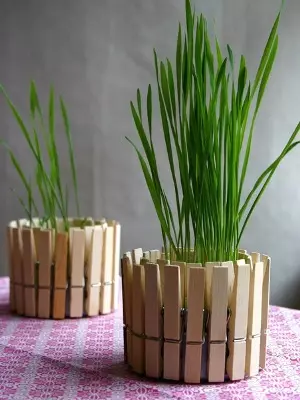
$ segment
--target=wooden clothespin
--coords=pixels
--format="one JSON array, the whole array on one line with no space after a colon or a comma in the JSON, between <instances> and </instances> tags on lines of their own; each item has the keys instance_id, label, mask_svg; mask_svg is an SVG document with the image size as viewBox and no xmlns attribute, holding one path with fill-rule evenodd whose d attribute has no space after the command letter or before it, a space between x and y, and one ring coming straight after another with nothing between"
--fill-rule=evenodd
<instances>
[{"instance_id":1,"label":"wooden clothespin","mask_svg":"<svg viewBox=\"0 0 300 400\"><path fill-rule=\"evenodd\" d=\"M123 258L128 258L129 261L131 265L133 265L132 254L132 252L126 252L123 254Z\"/></svg>"},{"instance_id":2,"label":"wooden clothespin","mask_svg":"<svg viewBox=\"0 0 300 400\"><path fill-rule=\"evenodd\" d=\"M146 265L146 264L151 262L152 264L152 261L150 261L150 252L148 251L144 252L143 251L143 256L140 260L140 265Z\"/></svg>"},{"instance_id":3,"label":"wooden clothespin","mask_svg":"<svg viewBox=\"0 0 300 400\"><path fill-rule=\"evenodd\" d=\"M145 330L145 275L144 266L134 264L133 267L132 292L132 347L131 349L132 353L131 355L132 367L135 372L142 374L145 372L145 342L144 338Z\"/></svg>"},{"instance_id":4,"label":"wooden clothespin","mask_svg":"<svg viewBox=\"0 0 300 400\"><path fill-rule=\"evenodd\" d=\"M22 231L23 253L23 269L24 273L23 278L24 285L25 315L31 317L36 317L37 308L36 305L35 271L36 261L36 255L34 238L32 228L23 228Z\"/></svg>"},{"instance_id":5,"label":"wooden clothespin","mask_svg":"<svg viewBox=\"0 0 300 400\"><path fill-rule=\"evenodd\" d=\"M263 262L260 262L260 255L257 253L251 253L251 258L253 263L253 267L250 274L249 300L248 319L248 327L246 347L246 376L253 376L259 373L260 347L261 326L262 306L262 293L263 273L264 269Z\"/></svg>"},{"instance_id":6,"label":"wooden clothespin","mask_svg":"<svg viewBox=\"0 0 300 400\"><path fill-rule=\"evenodd\" d=\"M87 290L86 307L86 311L88 316L95 316L99 314L100 301L101 269L102 264L103 242L103 230L101 226L98 225L93 227L91 239L89 247L86 247L86 251L89 254L87 263Z\"/></svg>"},{"instance_id":7,"label":"wooden clothespin","mask_svg":"<svg viewBox=\"0 0 300 400\"><path fill-rule=\"evenodd\" d=\"M65 318L66 312L66 301L67 279L68 248L68 233L64 232L59 232L56 234L55 247L55 253L54 276L54 283L53 306L53 310L52 314L54 319L61 319Z\"/></svg>"},{"instance_id":8,"label":"wooden clothespin","mask_svg":"<svg viewBox=\"0 0 300 400\"><path fill-rule=\"evenodd\" d=\"M84 271L85 249L85 232L82 228L70 228L70 248L71 246L70 268L70 317L82 317L83 315L84 284Z\"/></svg>"},{"instance_id":9,"label":"wooden clothespin","mask_svg":"<svg viewBox=\"0 0 300 400\"><path fill-rule=\"evenodd\" d=\"M12 255L13 269L14 282L15 292L15 303L17 314L21 315L24 314L24 299L23 276L23 267L22 254L23 252L22 245L21 228L17 227L12 227L12 239L13 247L12 245L13 251Z\"/></svg>"},{"instance_id":10,"label":"wooden clothespin","mask_svg":"<svg viewBox=\"0 0 300 400\"><path fill-rule=\"evenodd\" d=\"M15 312L16 310L15 295L14 272L13 253L13 232L12 227L13 223L10 223L6 230L7 248L8 259L9 267L10 287L10 308L11 312Z\"/></svg>"},{"instance_id":11,"label":"wooden clothespin","mask_svg":"<svg viewBox=\"0 0 300 400\"><path fill-rule=\"evenodd\" d=\"M265 368L266 364L266 357L267 337L268 321L269 309L270 287L270 278L271 258L266 255L262 255L262 260L264 268L263 276L262 295L262 306L261 325L261 329L260 352L260 368Z\"/></svg>"},{"instance_id":12,"label":"wooden clothespin","mask_svg":"<svg viewBox=\"0 0 300 400\"><path fill-rule=\"evenodd\" d=\"M180 272L181 293L181 300L183 303L184 304L186 297L186 275L187 265L185 262L175 261L171 261L171 265L175 265L179 266Z\"/></svg>"},{"instance_id":13,"label":"wooden clothespin","mask_svg":"<svg viewBox=\"0 0 300 400\"><path fill-rule=\"evenodd\" d=\"M165 271L164 273L165 266L170 264L170 260L163 259L159 259L158 258L157 263L159 267L160 277L161 290L162 296L162 301L164 305L164 285L165 277L164 279Z\"/></svg>"},{"instance_id":14,"label":"wooden clothespin","mask_svg":"<svg viewBox=\"0 0 300 400\"><path fill-rule=\"evenodd\" d=\"M117 309L119 305L119 295L120 289L119 285L120 279L119 273L120 273L120 253L121 231L121 224L115 221L114 226L113 250L113 268L112 275L113 279L112 292L112 296L111 309L112 311L117 310Z\"/></svg>"},{"instance_id":15,"label":"wooden clothespin","mask_svg":"<svg viewBox=\"0 0 300 400\"><path fill-rule=\"evenodd\" d=\"M136 264L136 265L140 265L140 260L143 256L143 252L142 248L136 248L138 249L133 249L132 252L132 261L133 265Z\"/></svg>"},{"instance_id":16,"label":"wooden clothespin","mask_svg":"<svg viewBox=\"0 0 300 400\"><path fill-rule=\"evenodd\" d=\"M151 263L155 263L156 264L158 259L162 258L161 257L161 253L160 250L151 250L150 253L150 261Z\"/></svg>"},{"instance_id":17,"label":"wooden clothespin","mask_svg":"<svg viewBox=\"0 0 300 400\"><path fill-rule=\"evenodd\" d=\"M229 355L227 359L227 374L231 380L239 380L244 379L245 375L246 349L247 326L248 318L249 293L250 273L250 264L245 264L245 260L238 260L234 266L235 277L232 297L229 305L231 313L229 321L229 330L228 341Z\"/></svg>"},{"instance_id":18,"label":"wooden clothespin","mask_svg":"<svg viewBox=\"0 0 300 400\"><path fill-rule=\"evenodd\" d=\"M205 276L205 272L201 265L192 264L188 264L188 272L189 280L188 278L187 305L188 311L187 318L186 341L184 380L187 383L200 383L201 373L202 348L204 335L203 332L203 321L204 299Z\"/></svg>"},{"instance_id":19,"label":"wooden clothespin","mask_svg":"<svg viewBox=\"0 0 300 400\"><path fill-rule=\"evenodd\" d=\"M207 275L208 279L206 284L211 285L207 290L205 294L210 294L210 301L208 301L208 309L210 313L209 320L209 328L208 333L209 342L208 351L209 355L208 362L208 382L223 382L225 378L225 367L226 345L227 316L228 298L228 266L216 265L212 265L211 262L208 266Z\"/></svg>"},{"instance_id":20,"label":"wooden clothespin","mask_svg":"<svg viewBox=\"0 0 300 400\"><path fill-rule=\"evenodd\" d=\"M113 274L113 268L114 256L113 252L114 248L114 226L108 226L104 231L103 255L102 258L101 282L100 295L100 314L107 314L111 312L112 296Z\"/></svg>"},{"instance_id":21,"label":"wooden clothespin","mask_svg":"<svg viewBox=\"0 0 300 400\"><path fill-rule=\"evenodd\" d=\"M162 370L162 360L161 356L162 346L162 301L159 266L156 264L151 264L149 263L145 265L145 371L147 377L160 378Z\"/></svg>"},{"instance_id":22,"label":"wooden clothespin","mask_svg":"<svg viewBox=\"0 0 300 400\"><path fill-rule=\"evenodd\" d=\"M180 273L180 267L176 265L166 265L164 269L165 274L164 289L164 368L164 372L163 376L165 379L176 380L176 381L180 379L180 353L182 329L181 309L182 307L181 286Z\"/></svg>"},{"instance_id":23,"label":"wooden clothespin","mask_svg":"<svg viewBox=\"0 0 300 400\"><path fill-rule=\"evenodd\" d=\"M51 228L46 230L40 230L39 235L37 253L39 254L38 279L39 283L38 296L38 318L50 318L50 309L51 307L50 302L51 280L51 274L52 258L53 252L52 241L53 237Z\"/></svg>"},{"instance_id":24,"label":"wooden clothespin","mask_svg":"<svg viewBox=\"0 0 300 400\"><path fill-rule=\"evenodd\" d=\"M132 345L131 341L132 335L131 336L132 324L132 292L133 268L131 263L129 257L123 257L121 261L122 284L123 306L123 313L124 335L124 356L125 360L131 367L132 363Z\"/></svg>"}]
</instances>

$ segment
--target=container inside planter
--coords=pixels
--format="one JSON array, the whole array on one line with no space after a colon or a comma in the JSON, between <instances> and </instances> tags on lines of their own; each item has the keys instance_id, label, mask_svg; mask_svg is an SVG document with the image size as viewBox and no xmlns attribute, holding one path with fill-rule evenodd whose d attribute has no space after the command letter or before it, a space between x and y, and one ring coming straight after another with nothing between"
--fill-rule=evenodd
<instances>
[{"instance_id":1,"label":"container inside planter","mask_svg":"<svg viewBox=\"0 0 300 400\"><path fill-rule=\"evenodd\" d=\"M152 378L160 378L188 383L213 382L223 382L228 379L239 380L258 374L260 369L265 367L269 296L270 272L270 257L241 250L237 262L209 262L203 267L199 264L191 264L173 260L166 260L164 254L157 250L143 253L142 249L136 249L130 252L125 253L122 259L122 284L124 319L124 361L137 373Z\"/></svg>"},{"instance_id":2,"label":"container inside planter","mask_svg":"<svg viewBox=\"0 0 300 400\"><path fill-rule=\"evenodd\" d=\"M118 303L118 298L120 246L120 224L115 221L70 218L68 233L63 228L63 223L62 219L57 219L57 230L41 227L39 219L34 219L30 226L29 221L25 220L12 221L7 228L8 251L10 270L10 300L11 310L17 314L32 317L62 319L68 317L74 317L93 316L110 313L117 309Z\"/></svg>"}]
</instances>

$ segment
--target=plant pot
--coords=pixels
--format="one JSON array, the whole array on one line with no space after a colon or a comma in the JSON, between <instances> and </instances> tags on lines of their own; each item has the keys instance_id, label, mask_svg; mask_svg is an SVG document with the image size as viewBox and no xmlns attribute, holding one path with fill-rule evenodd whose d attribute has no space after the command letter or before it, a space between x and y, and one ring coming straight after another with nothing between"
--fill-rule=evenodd
<instances>
[{"instance_id":1,"label":"plant pot","mask_svg":"<svg viewBox=\"0 0 300 400\"><path fill-rule=\"evenodd\" d=\"M124 361L137 373L152 378L161 378L176 381L182 380L187 383L214 382L223 382L227 379L238 380L258 374L260 369L265 367L269 300L270 260L268 256L240 250L239 259L235 262L207 262L204 268L199 264L187 264L182 262L165 260L163 254L156 250L144 253L139 248L125 254L122 259L123 304L124 312Z\"/></svg>"},{"instance_id":2,"label":"plant pot","mask_svg":"<svg viewBox=\"0 0 300 400\"><path fill-rule=\"evenodd\" d=\"M39 220L35 219L30 227L28 220L12 221L7 228L8 251L10 270L10 300L11 310L20 315L32 317L61 319L69 317L95 316L101 314L107 314L117 309L118 299L120 244L120 224L115 221L107 222L105 220L97 221L90 219L69 219L70 227L69 232L64 231L62 219L57 219L57 229L46 229L39 224Z\"/></svg>"}]
</instances>

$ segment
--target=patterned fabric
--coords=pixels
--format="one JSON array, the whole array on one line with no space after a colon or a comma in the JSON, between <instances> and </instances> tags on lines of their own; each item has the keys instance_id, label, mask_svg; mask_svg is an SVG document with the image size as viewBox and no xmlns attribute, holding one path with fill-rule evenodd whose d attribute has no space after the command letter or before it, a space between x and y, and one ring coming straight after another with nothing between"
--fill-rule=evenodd
<instances>
[{"instance_id":1,"label":"patterned fabric","mask_svg":"<svg viewBox=\"0 0 300 400\"><path fill-rule=\"evenodd\" d=\"M0 279L0 400L18 399L22 400L29 399L101 399L188 399L199 400L214 399L219 400L240 399L244 400L281 399L300 400L300 312L277 307L271 307L270 318L270 333L268 349L267 369L258 376L244 381L233 383L197 385L174 384L166 382L156 382L141 378L129 372L123 362L122 310L108 316L60 321L42 320L16 317L9 314L8 301L8 278Z\"/></svg>"}]
</instances>

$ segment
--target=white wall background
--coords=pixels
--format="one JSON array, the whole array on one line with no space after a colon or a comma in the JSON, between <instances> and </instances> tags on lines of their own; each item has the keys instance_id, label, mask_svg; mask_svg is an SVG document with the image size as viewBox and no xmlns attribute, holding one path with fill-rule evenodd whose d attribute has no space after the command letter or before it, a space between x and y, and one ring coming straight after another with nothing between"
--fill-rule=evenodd
<instances>
[{"instance_id":1,"label":"white wall background","mask_svg":"<svg viewBox=\"0 0 300 400\"><path fill-rule=\"evenodd\" d=\"M35 0L2 0L0 6L0 80L23 113L28 110L28 87L30 79L35 79L43 99L47 95L50 82L64 96L69 109L77 154L83 212L87 215L99 215L119 219L123 227L122 249L127 250L137 246L156 247L160 245L159 229L136 157L124 136L135 136L128 103L134 97L137 86L146 89L148 83L155 82L151 48L156 47L159 55L173 57L178 23L184 17L184 0L54 0L50 2ZM254 251L260 251L272 255L272 288L271 299L272 303L295 307L300 305L300 263L299 259L300 217L300 147L285 160L256 211L243 240L243 246ZM247 185L253 183L259 173L278 154L300 117L300 1L287 0L280 27L280 44L278 57L256 128L251 168ZM197 10L202 12L213 23L222 43L229 42L237 54L243 53L253 74L280 4L280 0L194 0ZM7 274L4 239L5 225L8 221L22 216L22 211L9 189L21 187L4 151L0 149L0 181L1 185L0 230L1 275ZM4 102L0 98L0 137L7 140L16 151L26 171L31 169L31 161L24 142ZM60 145L65 149L63 136ZM70 177L66 162L66 176Z\"/></svg>"}]
</instances>

